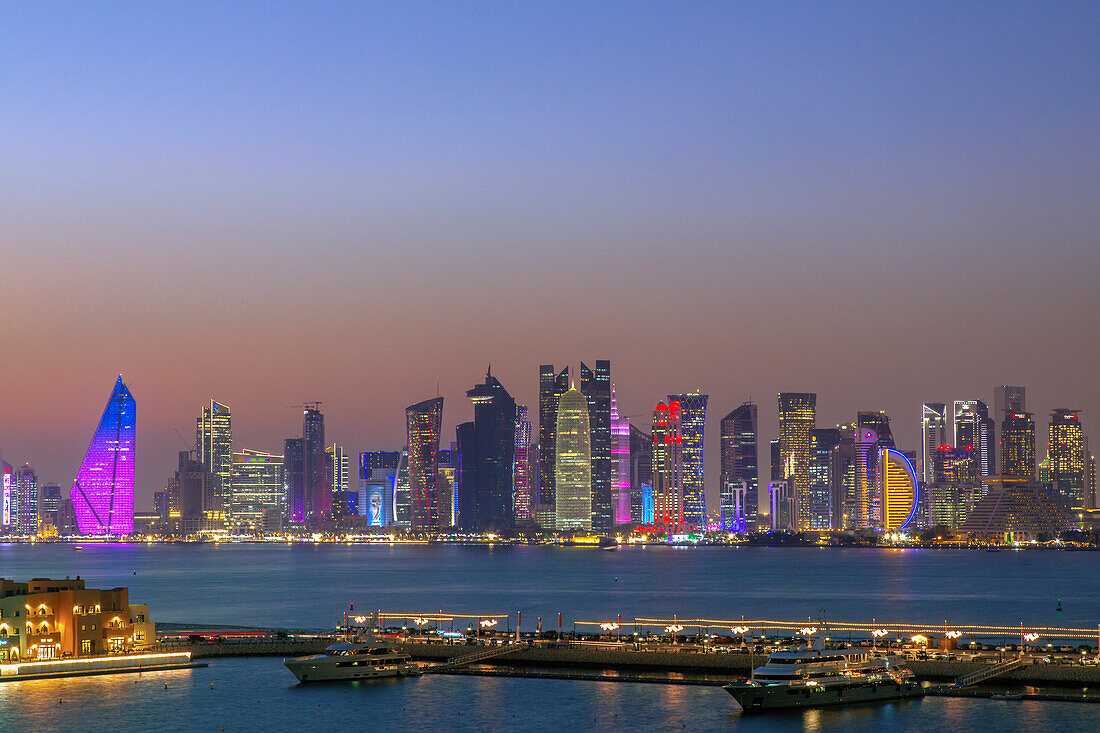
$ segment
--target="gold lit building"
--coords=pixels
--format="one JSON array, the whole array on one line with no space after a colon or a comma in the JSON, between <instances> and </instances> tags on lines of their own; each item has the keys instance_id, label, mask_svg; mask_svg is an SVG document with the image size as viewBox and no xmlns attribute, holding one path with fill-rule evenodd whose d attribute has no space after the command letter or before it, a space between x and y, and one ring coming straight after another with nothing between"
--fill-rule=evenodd
<instances>
[{"instance_id":1,"label":"gold lit building","mask_svg":"<svg viewBox=\"0 0 1100 733\"><path fill-rule=\"evenodd\" d=\"M811 484L810 458L811 448L811 433L815 426L816 393L779 393L778 398L779 422L779 447L782 476L787 482L796 507L796 521L792 522L797 530L810 529L812 520L812 506L804 497L808 494Z\"/></svg>"}]
</instances>

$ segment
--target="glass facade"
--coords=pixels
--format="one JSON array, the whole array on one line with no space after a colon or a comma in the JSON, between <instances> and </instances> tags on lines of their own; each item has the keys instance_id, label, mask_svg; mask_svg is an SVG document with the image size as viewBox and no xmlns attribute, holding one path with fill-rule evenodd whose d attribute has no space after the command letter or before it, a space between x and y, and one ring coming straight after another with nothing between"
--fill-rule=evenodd
<instances>
[{"instance_id":1,"label":"glass facade","mask_svg":"<svg viewBox=\"0 0 1100 733\"><path fill-rule=\"evenodd\" d=\"M212 399L208 405L204 405L196 422L196 444L198 452L198 459L217 480L216 502L219 509L229 513L234 502L232 486L232 473L233 469L231 412L229 407Z\"/></svg>"},{"instance_id":2,"label":"glass facade","mask_svg":"<svg viewBox=\"0 0 1100 733\"><path fill-rule=\"evenodd\" d=\"M631 519L631 455L630 426L627 420L619 416L613 386L611 396L612 470L612 501L614 508L614 521L618 524L630 523Z\"/></svg>"},{"instance_id":3,"label":"glass facade","mask_svg":"<svg viewBox=\"0 0 1100 733\"><path fill-rule=\"evenodd\" d=\"M119 377L87 451L71 491L71 498L80 534L97 535L123 535L133 532L134 482L134 466L136 430L136 403L128 388Z\"/></svg>"},{"instance_id":4,"label":"glass facade","mask_svg":"<svg viewBox=\"0 0 1100 733\"><path fill-rule=\"evenodd\" d=\"M555 484L555 517L556 529L560 531L580 530L589 532L592 528L592 494L590 424L587 398L574 387L560 397L557 413Z\"/></svg>"},{"instance_id":5,"label":"glass facade","mask_svg":"<svg viewBox=\"0 0 1100 733\"><path fill-rule=\"evenodd\" d=\"M757 405L748 401L727 414L720 422L721 484L746 482L747 492L745 499L745 516L748 529L755 528L759 502L758 446Z\"/></svg>"},{"instance_id":6,"label":"glass facade","mask_svg":"<svg viewBox=\"0 0 1100 733\"><path fill-rule=\"evenodd\" d=\"M524 522L532 519L531 508L534 489L532 479L530 454L531 450L532 425L528 418L528 408L524 405L517 405L514 440L513 477L513 506L515 520Z\"/></svg>"},{"instance_id":7,"label":"glass facade","mask_svg":"<svg viewBox=\"0 0 1100 733\"><path fill-rule=\"evenodd\" d=\"M810 529L812 523L812 504L807 500L811 480L809 467L811 440L811 431L815 428L816 393L779 393L778 398L779 426L779 446L780 474L788 484L787 492L795 507L795 513L790 522L796 530Z\"/></svg>"},{"instance_id":8,"label":"glass facade","mask_svg":"<svg viewBox=\"0 0 1100 733\"><path fill-rule=\"evenodd\" d=\"M891 448L880 449L878 471L881 478L881 528L888 532L902 531L910 528L918 510L918 483L915 470L908 458L901 452Z\"/></svg>"},{"instance_id":9,"label":"glass facade","mask_svg":"<svg viewBox=\"0 0 1100 733\"><path fill-rule=\"evenodd\" d=\"M410 528L415 532L437 531L441 528L438 498L438 464L443 398L439 397L421 402L406 408L408 448L407 464L410 495Z\"/></svg>"},{"instance_id":10,"label":"glass facade","mask_svg":"<svg viewBox=\"0 0 1100 733\"><path fill-rule=\"evenodd\" d=\"M671 404L660 403L653 412L652 429L652 467L654 516L652 524L667 525L672 532L685 527L682 449L683 443L680 403L672 400Z\"/></svg>"},{"instance_id":11,"label":"glass facade","mask_svg":"<svg viewBox=\"0 0 1100 733\"><path fill-rule=\"evenodd\" d=\"M706 506L704 480L704 434L706 410L709 396L696 393L668 395L669 404L676 402L680 404L681 416L683 476L683 522L689 526L702 528L705 523Z\"/></svg>"}]
</instances>

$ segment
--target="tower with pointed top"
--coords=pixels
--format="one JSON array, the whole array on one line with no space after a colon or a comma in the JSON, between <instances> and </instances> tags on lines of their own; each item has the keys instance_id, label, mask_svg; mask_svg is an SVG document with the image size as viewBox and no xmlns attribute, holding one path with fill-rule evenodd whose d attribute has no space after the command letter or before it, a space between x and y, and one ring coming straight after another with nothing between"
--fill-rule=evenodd
<instances>
[{"instance_id":1,"label":"tower with pointed top","mask_svg":"<svg viewBox=\"0 0 1100 733\"><path fill-rule=\"evenodd\" d=\"M93 535L124 535L133 532L134 494L134 465L136 430L136 403L120 374L105 408L72 487L71 499L80 534Z\"/></svg>"},{"instance_id":2,"label":"tower with pointed top","mask_svg":"<svg viewBox=\"0 0 1100 733\"><path fill-rule=\"evenodd\" d=\"M590 418L588 410L588 400L574 385L560 397L557 412L555 484L555 521L557 531L590 531L593 527L592 465L591 454Z\"/></svg>"}]
</instances>

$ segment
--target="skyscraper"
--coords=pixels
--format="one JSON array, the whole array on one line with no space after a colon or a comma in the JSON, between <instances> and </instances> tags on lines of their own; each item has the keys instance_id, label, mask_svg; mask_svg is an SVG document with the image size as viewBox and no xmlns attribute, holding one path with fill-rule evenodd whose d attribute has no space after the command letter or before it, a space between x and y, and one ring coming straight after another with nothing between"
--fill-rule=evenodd
<instances>
[{"instance_id":1,"label":"skyscraper","mask_svg":"<svg viewBox=\"0 0 1100 733\"><path fill-rule=\"evenodd\" d=\"M460 528L469 531L507 530L514 525L514 499L513 495L517 410L515 401L501 383L487 371L484 383L476 386L466 392L474 407L474 421L458 435L458 449L461 455L457 484Z\"/></svg>"},{"instance_id":2,"label":"skyscraper","mask_svg":"<svg viewBox=\"0 0 1100 733\"><path fill-rule=\"evenodd\" d=\"M779 449L783 480L788 481L788 496L794 500L795 513L790 520L796 530L810 529L812 522L812 509L807 495L810 485L809 461L811 432L815 426L816 393L779 393L778 398L779 426Z\"/></svg>"},{"instance_id":3,"label":"skyscraper","mask_svg":"<svg viewBox=\"0 0 1100 733\"><path fill-rule=\"evenodd\" d=\"M572 387L559 399L557 413L555 483L555 515L556 529L560 531L580 530L591 531L593 510L590 432L591 428L587 399L576 387Z\"/></svg>"},{"instance_id":4,"label":"skyscraper","mask_svg":"<svg viewBox=\"0 0 1100 733\"><path fill-rule=\"evenodd\" d=\"M288 522L301 523L306 520L306 486L305 471L304 442L302 438L289 438L284 441L284 458L283 467L284 499L283 504L286 508Z\"/></svg>"},{"instance_id":5,"label":"skyscraper","mask_svg":"<svg viewBox=\"0 0 1100 733\"><path fill-rule=\"evenodd\" d=\"M612 471L612 502L614 509L614 523L623 524L631 522L631 458L630 423L619 415L613 386L611 395Z\"/></svg>"},{"instance_id":6,"label":"skyscraper","mask_svg":"<svg viewBox=\"0 0 1100 733\"><path fill-rule=\"evenodd\" d=\"M811 433L810 468L810 486L808 494L811 505L811 528L821 530L832 529L835 511L833 505L833 495L831 479L831 471L833 451L840 443L840 428L815 428Z\"/></svg>"},{"instance_id":7,"label":"skyscraper","mask_svg":"<svg viewBox=\"0 0 1100 733\"><path fill-rule=\"evenodd\" d=\"M921 432L922 438L921 470L922 480L926 483L933 483L933 462L936 451L940 446L948 444L947 425L947 406L943 403L924 403L922 407Z\"/></svg>"},{"instance_id":8,"label":"skyscraper","mask_svg":"<svg viewBox=\"0 0 1100 733\"><path fill-rule=\"evenodd\" d=\"M438 465L443 397L437 397L406 407L408 450L407 456L410 496L410 528L415 532L437 532L441 527L438 498Z\"/></svg>"},{"instance_id":9,"label":"skyscraper","mask_svg":"<svg viewBox=\"0 0 1100 733\"><path fill-rule=\"evenodd\" d=\"M704 484L704 433L706 409L709 396L697 393L668 395L669 404L676 402L680 403L683 446L682 461L683 459L684 521L687 525L702 528L705 523L706 506Z\"/></svg>"},{"instance_id":10,"label":"skyscraper","mask_svg":"<svg viewBox=\"0 0 1100 733\"><path fill-rule=\"evenodd\" d=\"M17 502L17 482L14 470L11 464L0 458L0 509L0 533L5 533L12 530L17 520L14 510Z\"/></svg>"},{"instance_id":11,"label":"skyscraper","mask_svg":"<svg viewBox=\"0 0 1100 733\"><path fill-rule=\"evenodd\" d=\"M71 498L80 534L123 535L133 532L134 482L134 455L136 431L136 402L120 376L117 380L71 490Z\"/></svg>"},{"instance_id":12,"label":"skyscraper","mask_svg":"<svg viewBox=\"0 0 1100 733\"><path fill-rule=\"evenodd\" d=\"M1048 456L1050 460L1051 479L1055 496L1066 510L1078 510L1086 508L1085 483L1086 485L1088 456L1085 446L1085 439L1079 418L1079 411L1065 408L1056 408L1052 411L1049 432Z\"/></svg>"},{"instance_id":13,"label":"skyscraper","mask_svg":"<svg viewBox=\"0 0 1100 733\"><path fill-rule=\"evenodd\" d=\"M895 532L910 528L916 515L919 504L918 485L915 471L908 458L901 452L892 448L883 448L879 451L877 472L881 478L881 528L888 532Z\"/></svg>"},{"instance_id":14,"label":"skyscraper","mask_svg":"<svg viewBox=\"0 0 1100 733\"><path fill-rule=\"evenodd\" d=\"M968 446L973 448L980 477L984 477L996 474L995 421L989 416L987 404L979 400L956 400L953 406L955 448L964 448Z\"/></svg>"},{"instance_id":15,"label":"skyscraper","mask_svg":"<svg viewBox=\"0 0 1100 733\"><path fill-rule=\"evenodd\" d=\"M653 411L652 430L653 445L652 458L652 467L654 513L653 524L666 525L670 531L677 531L685 526L682 447L683 448L681 409L678 402L674 401L667 405L662 402Z\"/></svg>"},{"instance_id":16,"label":"skyscraper","mask_svg":"<svg viewBox=\"0 0 1100 733\"><path fill-rule=\"evenodd\" d=\"M857 412L857 429L854 435L857 458L856 468L857 488L856 523L857 528L867 528L882 527L881 489L881 476L878 471L880 450L895 447L889 423L889 418L885 412Z\"/></svg>"},{"instance_id":17,"label":"skyscraper","mask_svg":"<svg viewBox=\"0 0 1100 733\"><path fill-rule=\"evenodd\" d=\"M1035 428L1032 414L1024 412L1005 412L1002 417L1001 428L1001 445L1002 475L1017 478L1035 478Z\"/></svg>"},{"instance_id":18,"label":"skyscraper","mask_svg":"<svg viewBox=\"0 0 1100 733\"><path fill-rule=\"evenodd\" d=\"M313 526L332 518L332 493L331 474L328 457L325 452L326 447L324 417L319 408L319 403L306 404L303 415L303 466L305 483L306 521Z\"/></svg>"},{"instance_id":19,"label":"skyscraper","mask_svg":"<svg viewBox=\"0 0 1100 733\"><path fill-rule=\"evenodd\" d=\"M412 525L412 495L411 480L409 468L409 452L407 447L401 452L394 480L393 499L393 524L404 529L410 529Z\"/></svg>"},{"instance_id":20,"label":"skyscraper","mask_svg":"<svg viewBox=\"0 0 1100 733\"><path fill-rule=\"evenodd\" d=\"M610 531L614 522L614 509L612 501L612 482L613 478L612 457L610 360L596 360L594 369L589 369L583 361L580 365L580 384L579 389L588 401L590 428L592 471L592 528L598 531Z\"/></svg>"},{"instance_id":21,"label":"skyscraper","mask_svg":"<svg viewBox=\"0 0 1100 733\"><path fill-rule=\"evenodd\" d=\"M555 449L558 403L562 394L569 389L569 367L556 374L553 365L540 365L539 394L539 495L536 504L553 505L554 501L556 456Z\"/></svg>"},{"instance_id":22,"label":"skyscraper","mask_svg":"<svg viewBox=\"0 0 1100 733\"><path fill-rule=\"evenodd\" d=\"M526 522L532 519L531 509L534 489L531 460L531 447L532 425L528 418L528 408L524 405L516 405L516 414L513 468L513 497L514 517L517 522Z\"/></svg>"},{"instance_id":23,"label":"skyscraper","mask_svg":"<svg viewBox=\"0 0 1100 733\"><path fill-rule=\"evenodd\" d=\"M327 478L332 492L330 503L332 516L337 517L343 516L349 512L347 500L349 489L349 457L345 448L334 443L325 449Z\"/></svg>"},{"instance_id":24,"label":"skyscraper","mask_svg":"<svg viewBox=\"0 0 1100 733\"><path fill-rule=\"evenodd\" d=\"M831 524L833 529L843 530L856 529L858 524L859 510L859 493L858 489L856 435L858 428L854 423L837 427L838 444L830 451L829 462L829 479L832 511Z\"/></svg>"},{"instance_id":25,"label":"skyscraper","mask_svg":"<svg viewBox=\"0 0 1100 733\"><path fill-rule=\"evenodd\" d=\"M640 524L653 522L653 441L652 435L641 430L634 425L630 425L630 499L631 521Z\"/></svg>"},{"instance_id":26,"label":"skyscraper","mask_svg":"<svg viewBox=\"0 0 1100 733\"><path fill-rule=\"evenodd\" d=\"M232 514L233 495L232 488L232 443L231 412L228 406L211 399L208 405L202 407L200 416L196 419L196 444L198 459L218 481L216 496L217 510Z\"/></svg>"},{"instance_id":27,"label":"skyscraper","mask_svg":"<svg viewBox=\"0 0 1100 733\"><path fill-rule=\"evenodd\" d=\"M720 422L721 474L721 484L745 482L747 486L745 501L745 513L747 529L755 528L760 498L759 494L757 404L746 402L727 414Z\"/></svg>"},{"instance_id":28,"label":"skyscraper","mask_svg":"<svg viewBox=\"0 0 1100 733\"><path fill-rule=\"evenodd\" d=\"M254 529L262 526L265 513L269 512L281 514L284 482L283 477L283 456L256 450L244 449L232 454L232 482L234 494L234 519Z\"/></svg>"},{"instance_id":29,"label":"skyscraper","mask_svg":"<svg viewBox=\"0 0 1100 733\"><path fill-rule=\"evenodd\" d=\"M14 525L18 533L24 535L32 535L37 534L39 527L39 492L37 475L29 464L25 464L16 471L17 497L17 510Z\"/></svg>"},{"instance_id":30,"label":"skyscraper","mask_svg":"<svg viewBox=\"0 0 1100 733\"><path fill-rule=\"evenodd\" d=\"M47 483L40 487L39 506L40 516L44 522L54 526L56 529L59 525L59 520L58 513L61 507L61 490L59 485L55 483Z\"/></svg>"}]
</instances>

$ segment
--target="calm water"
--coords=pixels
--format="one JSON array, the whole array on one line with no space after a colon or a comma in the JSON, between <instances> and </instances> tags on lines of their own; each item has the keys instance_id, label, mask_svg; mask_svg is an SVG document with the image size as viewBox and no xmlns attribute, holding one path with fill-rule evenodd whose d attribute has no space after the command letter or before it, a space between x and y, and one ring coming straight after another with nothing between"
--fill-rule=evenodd
<instances>
[{"instance_id":1,"label":"calm water","mask_svg":"<svg viewBox=\"0 0 1100 733\"><path fill-rule=\"evenodd\" d=\"M80 575L96 586L128 585L133 599L150 603L154 618L165 621L306 627L331 627L352 599L358 609L445 610L488 614L524 611L524 628L532 628L536 617L596 620L637 615L804 617L824 607L832 618L972 623L1095 625L1100 618L1100 553L842 550L799 548L632 548L614 552L578 548L413 546L87 545L79 552L66 545L0 545L0 577ZM723 690L702 687L441 676L370 684L300 687L277 659L212 659L209 669L0 684L0 730L290 730L319 725L326 729L439 730L654 730L821 731L906 730L923 731L1096 729L1100 707L1084 704L930 698L923 701L742 719Z\"/></svg>"}]
</instances>

